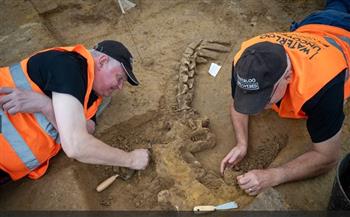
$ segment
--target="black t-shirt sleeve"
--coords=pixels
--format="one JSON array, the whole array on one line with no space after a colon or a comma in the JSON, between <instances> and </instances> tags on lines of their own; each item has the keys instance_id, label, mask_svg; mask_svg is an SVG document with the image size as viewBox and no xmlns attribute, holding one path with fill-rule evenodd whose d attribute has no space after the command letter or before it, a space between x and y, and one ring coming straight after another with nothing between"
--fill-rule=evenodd
<instances>
[{"instance_id":1,"label":"black t-shirt sleeve","mask_svg":"<svg viewBox=\"0 0 350 217\"><path fill-rule=\"evenodd\" d=\"M231 93L233 100L234 98L236 86L236 81L234 77L234 64L232 64L231 79Z\"/></svg>"},{"instance_id":2,"label":"black t-shirt sleeve","mask_svg":"<svg viewBox=\"0 0 350 217\"><path fill-rule=\"evenodd\" d=\"M83 104L86 90L86 74L86 60L78 56L78 54L72 52L50 51L40 53L33 56L29 59L27 67L30 78L39 86L44 93L50 97L52 97L52 92L64 93L69 94L76 98Z\"/></svg>"},{"instance_id":3,"label":"black t-shirt sleeve","mask_svg":"<svg viewBox=\"0 0 350 217\"><path fill-rule=\"evenodd\" d=\"M345 71L343 71L333 79L325 86L314 96L303 105L302 109L308 117L306 125L311 138L312 142L317 143L325 141L332 137L341 129L345 116L343 111L344 93Z\"/></svg>"}]
</instances>

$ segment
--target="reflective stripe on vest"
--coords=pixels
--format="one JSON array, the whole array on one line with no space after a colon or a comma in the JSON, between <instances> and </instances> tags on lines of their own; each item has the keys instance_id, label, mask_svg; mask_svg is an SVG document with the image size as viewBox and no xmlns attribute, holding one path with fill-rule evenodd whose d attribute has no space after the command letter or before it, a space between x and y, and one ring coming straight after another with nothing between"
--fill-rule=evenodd
<instances>
[{"instance_id":1,"label":"reflective stripe on vest","mask_svg":"<svg viewBox=\"0 0 350 217\"><path fill-rule=\"evenodd\" d=\"M21 65L18 63L11 66L10 67L10 73L15 84L17 88L20 88L24 90L32 90L32 89L22 69ZM58 134L56 130L53 126L46 118L42 113L34 113L34 115L38 123L43 130L55 140L58 139Z\"/></svg>"},{"instance_id":2,"label":"reflective stripe on vest","mask_svg":"<svg viewBox=\"0 0 350 217\"><path fill-rule=\"evenodd\" d=\"M346 60L347 60L346 56L343 50L339 44L333 39L329 37L328 38L327 36L323 38L327 39L325 40L335 47L340 51L341 51L345 59ZM339 38L345 42L350 46L350 38L348 38L344 36L340 36ZM346 69L346 73L345 80L348 80L349 76L349 72L350 68L349 70L350 63L346 61L348 66L347 71Z\"/></svg>"},{"instance_id":3,"label":"reflective stripe on vest","mask_svg":"<svg viewBox=\"0 0 350 217\"><path fill-rule=\"evenodd\" d=\"M6 113L5 115L1 109L0 112L2 124L2 132L4 137L9 143L15 151L22 161L27 167L28 169L33 170L39 166L40 164L34 155L21 136L13 126L11 122L8 119Z\"/></svg>"},{"instance_id":4,"label":"reflective stripe on vest","mask_svg":"<svg viewBox=\"0 0 350 217\"><path fill-rule=\"evenodd\" d=\"M349 44L350 47L350 38L344 36L340 36L339 38L344 41L348 44Z\"/></svg>"},{"instance_id":5,"label":"reflective stripe on vest","mask_svg":"<svg viewBox=\"0 0 350 217\"><path fill-rule=\"evenodd\" d=\"M339 50L341 51L344 56L345 57L346 57L344 52L340 45L333 39L329 37L324 37L327 41L328 42L334 46ZM345 42L350 46L350 38L344 37L346 36L340 36L342 37L338 37Z\"/></svg>"}]
</instances>

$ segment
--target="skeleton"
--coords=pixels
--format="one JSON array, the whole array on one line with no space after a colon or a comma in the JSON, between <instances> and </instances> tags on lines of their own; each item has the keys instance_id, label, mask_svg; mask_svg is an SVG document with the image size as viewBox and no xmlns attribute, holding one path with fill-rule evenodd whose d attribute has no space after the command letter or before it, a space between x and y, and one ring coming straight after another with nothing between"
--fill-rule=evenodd
<instances>
[{"instance_id":1,"label":"skeleton","mask_svg":"<svg viewBox=\"0 0 350 217\"><path fill-rule=\"evenodd\" d=\"M203 40L199 40L191 43L185 50L180 61L176 101L177 99L177 111L186 114L179 120L172 122L172 126L167 135L172 138L170 143L154 145L152 149L156 164L157 174L161 177L175 183L171 188L162 190L158 194L158 203L165 208L173 207L173 209L182 210L189 210L194 206L200 204L217 204L235 198L236 194L233 186L227 185L222 178L216 176L214 172L206 170L196 158L194 154L215 147L215 135L209 131L209 118L200 119L191 113L192 109L191 104L193 99L196 70L196 64L207 63L209 59L216 59L220 52L228 52L230 48L228 47L229 43Z\"/></svg>"},{"instance_id":2,"label":"skeleton","mask_svg":"<svg viewBox=\"0 0 350 217\"><path fill-rule=\"evenodd\" d=\"M177 107L179 111L191 110L191 106L192 100L194 93L194 81L196 66L196 64L200 64L207 63L209 59L217 59L220 53L230 52L230 43L226 42L210 40L198 40L188 45L183 54L180 63L179 72L178 76L179 80L177 88L177 97L176 95L177 103Z\"/></svg>"},{"instance_id":3,"label":"skeleton","mask_svg":"<svg viewBox=\"0 0 350 217\"><path fill-rule=\"evenodd\" d=\"M205 169L195 155L200 152L212 148L216 145L215 136L209 129L210 122L208 118L202 118L196 113L191 104L193 99L195 88L196 68L197 64L202 64L208 62L208 59L216 58L220 53L229 51L228 43L215 41L199 40L188 45L183 54L180 63L178 74L176 102L176 110L171 112L175 115L169 116L169 111L163 111L166 118L161 125L159 132L163 133L162 134L163 143L153 144L151 148L153 158L159 183L155 188L148 189L147 194L157 195L157 200L160 207L164 209L191 210L195 205L202 204L216 204L223 203L230 200L240 200L235 186L229 185L217 174L212 171ZM142 192L135 196L138 207L142 206L139 201L145 201ZM143 138L146 137L141 129L141 134L137 135ZM161 120L152 119L153 123L157 123Z\"/></svg>"}]
</instances>

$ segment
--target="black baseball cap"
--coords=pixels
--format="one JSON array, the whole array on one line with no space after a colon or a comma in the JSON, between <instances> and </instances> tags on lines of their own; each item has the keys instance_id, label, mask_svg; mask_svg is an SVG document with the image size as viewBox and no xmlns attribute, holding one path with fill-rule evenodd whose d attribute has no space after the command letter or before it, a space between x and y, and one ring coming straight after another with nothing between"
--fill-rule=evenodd
<instances>
[{"instance_id":1,"label":"black baseball cap","mask_svg":"<svg viewBox=\"0 0 350 217\"><path fill-rule=\"evenodd\" d=\"M268 103L270 99L275 83L279 80L284 73L287 67L287 59L286 52L282 45L269 42L259 42L245 49L236 63L234 67L234 77L236 84L234 99L234 106L236 111L245 114L256 114L262 111Z\"/></svg>"},{"instance_id":2,"label":"black baseball cap","mask_svg":"<svg viewBox=\"0 0 350 217\"><path fill-rule=\"evenodd\" d=\"M132 67L133 62L133 58L131 54L127 48L120 42L112 40L105 40L103 41L98 43L94 48L94 49L107 55L120 62L124 68L126 72L127 76L127 79L130 84L136 86L140 83L139 82L133 72L133 65Z\"/></svg>"}]
</instances>

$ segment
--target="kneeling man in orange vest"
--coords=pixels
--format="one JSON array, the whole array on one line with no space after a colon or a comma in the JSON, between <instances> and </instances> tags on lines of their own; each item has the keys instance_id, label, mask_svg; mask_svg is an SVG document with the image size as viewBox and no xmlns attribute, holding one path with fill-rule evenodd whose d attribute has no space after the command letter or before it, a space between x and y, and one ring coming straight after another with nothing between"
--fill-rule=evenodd
<instances>
[{"instance_id":1,"label":"kneeling man in orange vest","mask_svg":"<svg viewBox=\"0 0 350 217\"><path fill-rule=\"evenodd\" d=\"M257 114L267 108L272 108L281 117L286 118L307 119L307 128L313 144L310 150L287 163L278 167L261 170L253 170L237 177L238 184L248 195L255 195L270 187L284 183L319 175L327 171L336 165L341 147L340 140L341 129L344 119L343 107L344 101L350 94L349 70L350 58L350 1L336 1L328 0L326 10L312 14L291 32L275 32L260 35L242 43L241 48L234 58L231 84L233 101L230 107L231 117L236 138L236 145L224 158L221 163L221 173L223 173L226 167L232 167L241 161L247 153L248 139L248 125L249 115Z\"/></svg>"},{"instance_id":2,"label":"kneeling man in orange vest","mask_svg":"<svg viewBox=\"0 0 350 217\"><path fill-rule=\"evenodd\" d=\"M138 149L128 152L110 146L97 139L91 134L95 127L95 117L103 98L110 96L112 92L121 90L126 80L132 85L139 85L139 83L132 71L132 55L124 45L116 41L108 40L98 43L91 51L80 45L69 47L59 47L41 51L22 61L9 67L0 67L0 112L1 118L0 151L0 172L7 175L14 181L26 176L32 179L37 179L44 175L47 170L50 158L56 155L61 148L69 157L85 163L118 166L126 167L138 170L145 169L149 161L149 152L145 149Z\"/></svg>"}]
</instances>

